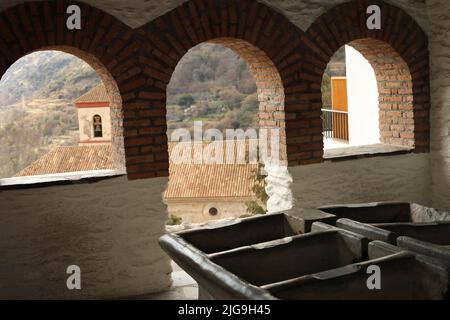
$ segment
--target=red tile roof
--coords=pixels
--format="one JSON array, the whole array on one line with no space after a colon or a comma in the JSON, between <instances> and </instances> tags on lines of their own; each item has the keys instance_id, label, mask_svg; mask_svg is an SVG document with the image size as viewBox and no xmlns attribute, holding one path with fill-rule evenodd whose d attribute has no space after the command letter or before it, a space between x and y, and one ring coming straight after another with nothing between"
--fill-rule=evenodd
<instances>
[{"instance_id":1,"label":"red tile roof","mask_svg":"<svg viewBox=\"0 0 450 320\"><path fill-rule=\"evenodd\" d=\"M74 104L81 103L91 103L108 102L110 101L109 97L107 93L106 89L103 84L100 84L89 91L74 101L76 103Z\"/></svg>"},{"instance_id":2,"label":"red tile roof","mask_svg":"<svg viewBox=\"0 0 450 320\"><path fill-rule=\"evenodd\" d=\"M190 198L225 197L254 197L254 193L252 189L255 183L254 177L259 165L255 164L174 164L171 160L169 172L170 172L168 187L165 193L165 199ZM87 146L72 146L58 147L48 153L15 175L18 176L30 176L72 172L93 170L114 169L112 158L112 145L89 145ZM169 149L173 148L172 142Z\"/></svg>"},{"instance_id":3,"label":"red tile roof","mask_svg":"<svg viewBox=\"0 0 450 320\"><path fill-rule=\"evenodd\" d=\"M194 198L217 197L253 197L254 195L252 188L255 183L254 180L255 170L257 170L257 165L247 164L204 164L200 165L190 164L170 164L170 173L168 187L165 193L165 198L169 199L180 198Z\"/></svg>"},{"instance_id":4,"label":"red tile roof","mask_svg":"<svg viewBox=\"0 0 450 320\"><path fill-rule=\"evenodd\" d=\"M64 146L55 148L33 163L18 173L15 177L22 176L30 176L63 173L84 171L114 169L112 158L112 145L90 145L88 146Z\"/></svg>"},{"instance_id":5,"label":"red tile roof","mask_svg":"<svg viewBox=\"0 0 450 320\"><path fill-rule=\"evenodd\" d=\"M165 194L165 199L188 198L223 197L254 197L254 193L252 189L255 183L255 175L259 165L246 163L244 164L176 164L170 157L169 178L168 187ZM169 145L169 154L172 155L172 151L176 143L172 142ZM202 143L203 151L208 145L208 143ZM235 156L237 149L235 144L234 149ZM227 144L223 143L224 152ZM194 147L190 150L194 151ZM249 142L246 142L247 147Z\"/></svg>"}]
</instances>

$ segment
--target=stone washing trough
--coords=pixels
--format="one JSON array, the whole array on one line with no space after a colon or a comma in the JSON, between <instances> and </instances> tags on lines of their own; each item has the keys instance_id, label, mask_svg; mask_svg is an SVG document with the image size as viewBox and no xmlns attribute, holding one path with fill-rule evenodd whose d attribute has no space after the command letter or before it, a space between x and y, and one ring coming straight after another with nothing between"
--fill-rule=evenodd
<instances>
[{"instance_id":1,"label":"stone washing trough","mask_svg":"<svg viewBox=\"0 0 450 320\"><path fill-rule=\"evenodd\" d=\"M338 227L361 234L372 240L379 240L395 244L397 244L397 238L401 236L406 236L441 246L450 246L450 221L441 221L425 223L412 223L408 222L392 223L381 223L371 224L363 223L348 219L337 219L336 226Z\"/></svg>"},{"instance_id":2,"label":"stone washing trough","mask_svg":"<svg viewBox=\"0 0 450 320\"><path fill-rule=\"evenodd\" d=\"M401 203L377 203L371 204L320 207L320 209L337 216L338 219L335 224L338 227L358 233L365 236L371 240L379 240L398 245L406 249L422 254L437 258L450 263L450 213L415 204Z\"/></svg>"},{"instance_id":3,"label":"stone washing trough","mask_svg":"<svg viewBox=\"0 0 450 320\"><path fill-rule=\"evenodd\" d=\"M273 214L271 215L258 216L248 219L241 219L212 223L212 227L207 226L178 232L176 234L185 241L203 252L210 254L210 253L219 252L257 243L264 242L296 235L303 233L303 223L302 219L282 214Z\"/></svg>"},{"instance_id":4,"label":"stone washing trough","mask_svg":"<svg viewBox=\"0 0 450 320\"><path fill-rule=\"evenodd\" d=\"M419 256L383 242L379 241L371 241L368 246L368 260L344 266L340 268L303 276L263 286L261 287L267 290L275 297L279 299L334 299L354 300L391 299L411 300L416 299L448 299L448 269L429 257ZM369 275L367 269L373 265L379 266L381 273L381 290L367 288L367 281Z\"/></svg>"},{"instance_id":5,"label":"stone washing trough","mask_svg":"<svg viewBox=\"0 0 450 320\"><path fill-rule=\"evenodd\" d=\"M345 218L364 223L374 224L385 223L421 223L450 220L450 213L432 208L413 203L399 202L375 202L373 203L356 204L332 205L319 207L318 210L334 215L336 219Z\"/></svg>"},{"instance_id":6,"label":"stone washing trough","mask_svg":"<svg viewBox=\"0 0 450 320\"><path fill-rule=\"evenodd\" d=\"M165 235L160 238L160 245L174 261L198 282L200 299L296 299L305 298L326 299L355 297L368 298L421 298L426 297L438 299L443 298L447 287L448 271L431 258L417 256L392 246L388 249L376 247L367 255L368 239L364 236L319 222L313 223L311 233L303 233L304 223L302 219L279 213L243 219L228 225L221 224ZM363 272L371 262L386 265L386 271L383 271L383 279L387 279L391 283L375 294L359 295L355 293L365 285L368 275ZM343 283L352 280L351 289L342 291ZM401 269L415 280L407 282L401 274ZM316 296L308 290L318 287ZM341 295L336 294L342 290Z\"/></svg>"}]
</instances>

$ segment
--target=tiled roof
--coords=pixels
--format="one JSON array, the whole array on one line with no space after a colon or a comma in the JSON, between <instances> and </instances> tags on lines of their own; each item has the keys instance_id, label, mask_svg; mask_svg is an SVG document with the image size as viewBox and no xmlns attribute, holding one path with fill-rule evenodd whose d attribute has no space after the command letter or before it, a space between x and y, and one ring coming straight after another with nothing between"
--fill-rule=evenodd
<instances>
[{"instance_id":1,"label":"tiled roof","mask_svg":"<svg viewBox=\"0 0 450 320\"><path fill-rule=\"evenodd\" d=\"M89 91L74 101L76 103L74 104L81 103L86 103L105 102L109 102L109 98L106 89L103 84L100 84Z\"/></svg>"},{"instance_id":2,"label":"tiled roof","mask_svg":"<svg viewBox=\"0 0 450 320\"><path fill-rule=\"evenodd\" d=\"M170 171L168 187L165 194L165 198L169 199L180 198L228 197L253 197L254 193L252 189L255 183L254 177L259 165L255 164L177 164L173 162L171 157L169 172ZM169 143L169 154L171 154L176 143ZM204 149L208 144L203 144Z\"/></svg>"},{"instance_id":3,"label":"tiled roof","mask_svg":"<svg viewBox=\"0 0 450 320\"><path fill-rule=\"evenodd\" d=\"M215 197L251 197L255 195L252 189L255 182L253 178L258 165L248 164L204 164L200 165L190 164L170 164L170 173L168 187L165 194L165 198L192 198Z\"/></svg>"},{"instance_id":4,"label":"tiled roof","mask_svg":"<svg viewBox=\"0 0 450 320\"><path fill-rule=\"evenodd\" d=\"M171 161L170 166L170 174L168 186L164 197L170 199L183 198L228 197L253 197L254 193L252 189L255 183L254 178L258 165L256 164L176 164ZM82 171L110 169L114 169L112 158L112 149L111 145L89 145L87 146L72 146L58 147L48 153L18 173L16 176L31 176ZM170 144L169 148L171 153L174 144Z\"/></svg>"},{"instance_id":5,"label":"tiled roof","mask_svg":"<svg viewBox=\"0 0 450 320\"><path fill-rule=\"evenodd\" d=\"M96 170L114 169L112 158L112 145L90 145L88 146L66 146L58 147L52 150L26 168L19 172L16 176L30 176L51 174L72 172Z\"/></svg>"}]
</instances>

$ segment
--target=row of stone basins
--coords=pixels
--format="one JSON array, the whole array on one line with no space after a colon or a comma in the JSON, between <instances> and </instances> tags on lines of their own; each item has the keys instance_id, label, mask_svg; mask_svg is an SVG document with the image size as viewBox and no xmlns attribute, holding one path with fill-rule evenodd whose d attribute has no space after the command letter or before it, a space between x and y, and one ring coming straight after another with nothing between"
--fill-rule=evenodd
<instances>
[{"instance_id":1,"label":"row of stone basins","mask_svg":"<svg viewBox=\"0 0 450 320\"><path fill-rule=\"evenodd\" d=\"M160 239L160 245L175 262L196 280L199 286L199 299L237 299L242 300L305 299L342 300L379 299L431 299L435 300L448 299L450 260L450 213L412 203L392 202L327 206L314 209L295 209L231 221L219 222L203 227L164 235Z\"/></svg>"}]
</instances>

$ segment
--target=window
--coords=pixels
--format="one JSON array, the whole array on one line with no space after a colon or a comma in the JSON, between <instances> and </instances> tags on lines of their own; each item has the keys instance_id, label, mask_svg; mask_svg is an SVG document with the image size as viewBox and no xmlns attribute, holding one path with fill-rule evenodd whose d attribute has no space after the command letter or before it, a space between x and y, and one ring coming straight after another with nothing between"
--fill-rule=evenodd
<instances>
[{"instance_id":1,"label":"window","mask_svg":"<svg viewBox=\"0 0 450 320\"><path fill-rule=\"evenodd\" d=\"M93 117L93 121L94 137L97 138L103 137L102 120L101 116L97 115L94 115Z\"/></svg>"},{"instance_id":2,"label":"window","mask_svg":"<svg viewBox=\"0 0 450 320\"><path fill-rule=\"evenodd\" d=\"M209 214L212 216L216 216L218 213L218 209L214 207L211 207L209 210Z\"/></svg>"}]
</instances>

